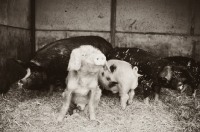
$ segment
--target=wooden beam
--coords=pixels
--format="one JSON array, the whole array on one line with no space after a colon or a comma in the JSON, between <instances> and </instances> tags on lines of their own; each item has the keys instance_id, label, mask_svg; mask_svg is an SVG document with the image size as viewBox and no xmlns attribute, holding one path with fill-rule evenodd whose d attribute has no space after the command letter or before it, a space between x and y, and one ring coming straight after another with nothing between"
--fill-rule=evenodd
<instances>
[{"instance_id":1,"label":"wooden beam","mask_svg":"<svg viewBox=\"0 0 200 132\"><path fill-rule=\"evenodd\" d=\"M191 1L190 5L191 17L190 18L191 22L190 29L190 35L193 36L195 35L195 31L196 19L197 3L197 0L191 0L190 3ZM194 39L192 42L192 52L191 57L195 59L196 57L196 45L197 43Z\"/></svg>"},{"instance_id":2,"label":"wooden beam","mask_svg":"<svg viewBox=\"0 0 200 132\"><path fill-rule=\"evenodd\" d=\"M196 17L197 5L197 0L191 0L190 3L191 1L190 5L191 15L191 22L190 31L190 35L194 35L195 25L196 21Z\"/></svg>"},{"instance_id":3,"label":"wooden beam","mask_svg":"<svg viewBox=\"0 0 200 132\"><path fill-rule=\"evenodd\" d=\"M31 5L31 14L30 12L31 16L31 58L35 55L36 49L36 45L35 30L35 0L31 0L30 5L31 3L30 7Z\"/></svg>"},{"instance_id":4,"label":"wooden beam","mask_svg":"<svg viewBox=\"0 0 200 132\"><path fill-rule=\"evenodd\" d=\"M111 43L114 48L115 45L115 40L116 26L116 12L117 0L112 0L111 3Z\"/></svg>"}]
</instances>

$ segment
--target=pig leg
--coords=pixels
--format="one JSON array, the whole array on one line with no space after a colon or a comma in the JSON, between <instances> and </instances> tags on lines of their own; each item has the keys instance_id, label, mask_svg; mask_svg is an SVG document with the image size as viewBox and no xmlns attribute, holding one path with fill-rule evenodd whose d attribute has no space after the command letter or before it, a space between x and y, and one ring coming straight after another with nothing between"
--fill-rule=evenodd
<instances>
[{"instance_id":1,"label":"pig leg","mask_svg":"<svg viewBox=\"0 0 200 132\"><path fill-rule=\"evenodd\" d=\"M121 93L120 96L121 96L120 100L121 104L123 110L125 110L126 106L127 106L127 102L129 98L129 95L126 93Z\"/></svg>"},{"instance_id":2,"label":"pig leg","mask_svg":"<svg viewBox=\"0 0 200 132\"><path fill-rule=\"evenodd\" d=\"M162 101L160 100L159 99L159 95L161 88L162 87L158 85L154 85L152 86L155 93L155 103L161 106L162 105Z\"/></svg>"},{"instance_id":3,"label":"pig leg","mask_svg":"<svg viewBox=\"0 0 200 132\"><path fill-rule=\"evenodd\" d=\"M134 81L129 92L129 94L128 105L132 104L134 96L135 96L135 89L137 88L138 84L138 80Z\"/></svg>"},{"instance_id":4,"label":"pig leg","mask_svg":"<svg viewBox=\"0 0 200 132\"><path fill-rule=\"evenodd\" d=\"M102 94L102 92L100 88L97 88L95 98L95 108L97 108Z\"/></svg>"},{"instance_id":5,"label":"pig leg","mask_svg":"<svg viewBox=\"0 0 200 132\"><path fill-rule=\"evenodd\" d=\"M155 93L155 101L158 102L159 100L159 95L161 88L161 87L157 85L153 85L152 88L153 86L153 90Z\"/></svg>"},{"instance_id":6,"label":"pig leg","mask_svg":"<svg viewBox=\"0 0 200 132\"><path fill-rule=\"evenodd\" d=\"M66 90L65 93L64 98L63 105L60 111L60 114L58 116L57 121L60 122L62 121L65 115L69 109L70 104L71 102L72 94L72 90Z\"/></svg>"},{"instance_id":7,"label":"pig leg","mask_svg":"<svg viewBox=\"0 0 200 132\"><path fill-rule=\"evenodd\" d=\"M102 92L100 88L97 88L96 91L95 96L95 100L94 104L95 110L97 108L100 100L100 98L102 94ZM87 114L88 109L88 105L86 105L84 111L85 114ZM91 96L91 93L89 93L89 96Z\"/></svg>"},{"instance_id":8,"label":"pig leg","mask_svg":"<svg viewBox=\"0 0 200 132\"><path fill-rule=\"evenodd\" d=\"M88 104L89 112L90 116L90 120L95 120L96 119L95 114L95 110L94 106L95 100L94 101L95 97L95 89L92 89L91 92L90 94L89 92L90 96Z\"/></svg>"},{"instance_id":9,"label":"pig leg","mask_svg":"<svg viewBox=\"0 0 200 132\"><path fill-rule=\"evenodd\" d=\"M151 88L148 86L143 86L144 94L144 103L147 105L149 105L149 99L150 93L151 89L150 91Z\"/></svg>"},{"instance_id":10,"label":"pig leg","mask_svg":"<svg viewBox=\"0 0 200 132\"><path fill-rule=\"evenodd\" d=\"M88 106L87 104L84 110L84 114L87 114L88 110Z\"/></svg>"},{"instance_id":11,"label":"pig leg","mask_svg":"<svg viewBox=\"0 0 200 132\"><path fill-rule=\"evenodd\" d=\"M134 89L131 89L129 92L129 94L128 105L132 104L135 93Z\"/></svg>"},{"instance_id":12,"label":"pig leg","mask_svg":"<svg viewBox=\"0 0 200 132\"><path fill-rule=\"evenodd\" d=\"M53 95L54 86L52 85L50 85L49 90L47 95L49 96Z\"/></svg>"},{"instance_id":13,"label":"pig leg","mask_svg":"<svg viewBox=\"0 0 200 132\"><path fill-rule=\"evenodd\" d=\"M194 90L193 88L193 95L192 93L193 98L196 98L196 93L197 89Z\"/></svg>"},{"instance_id":14,"label":"pig leg","mask_svg":"<svg viewBox=\"0 0 200 132\"><path fill-rule=\"evenodd\" d=\"M125 110L126 106L127 106L127 102L129 98L128 91L130 90L128 88L123 86L123 88L120 84L118 85L119 89L120 101L122 109Z\"/></svg>"}]
</instances>

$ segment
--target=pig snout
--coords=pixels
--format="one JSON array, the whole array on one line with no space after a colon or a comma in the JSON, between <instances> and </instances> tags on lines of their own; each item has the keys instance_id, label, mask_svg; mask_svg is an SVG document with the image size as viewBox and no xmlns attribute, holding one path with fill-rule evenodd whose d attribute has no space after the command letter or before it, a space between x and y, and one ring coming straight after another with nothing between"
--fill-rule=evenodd
<instances>
[{"instance_id":1,"label":"pig snout","mask_svg":"<svg viewBox=\"0 0 200 132\"><path fill-rule=\"evenodd\" d=\"M27 70L27 75L26 73L25 77L18 81L18 87L21 88L22 88L23 84L26 82L27 78L31 75L31 71L29 67Z\"/></svg>"},{"instance_id":2,"label":"pig snout","mask_svg":"<svg viewBox=\"0 0 200 132\"><path fill-rule=\"evenodd\" d=\"M85 109L86 104L77 104L77 108L82 111L83 110Z\"/></svg>"},{"instance_id":3,"label":"pig snout","mask_svg":"<svg viewBox=\"0 0 200 132\"><path fill-rule=\"evenodd\" d=\"M19 80L17 84L19 88L22 88L23 87L23 83L22 80Z\"/></svg>"},{"instance_id":4,"label":"pig snout","mask_svg":"<svg viewBox=\"0 0 200 132\"><path fill-rule=\"evenodd\" d=\"M102 54L97 56L94 58L94 61L95 65L105 65L106 63L106 59L105 55Z\"/></svg>"}]
</instances>

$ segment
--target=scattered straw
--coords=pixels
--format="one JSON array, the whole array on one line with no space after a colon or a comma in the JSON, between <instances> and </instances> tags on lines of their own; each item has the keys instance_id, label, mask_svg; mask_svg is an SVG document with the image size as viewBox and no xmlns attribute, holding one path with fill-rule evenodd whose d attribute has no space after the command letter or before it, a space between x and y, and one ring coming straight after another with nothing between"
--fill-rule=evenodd
<instances>
[{"instance_id":1,"label":"scattered straw","mask_svg":"<svg viewBox=\"0 0 200 132\"><path fill-rule=\"evenodd\" d=\"M52 96L47 96L46 92L41 92L25 91L22 95L21 91L12 87L11 89L5 97L0 96L0 131L9 132L16 132L20 131L25 132L67 132L65 131L74 132L117 132L165 132L200 131L200 110L198 105L198 100L194 100L194 99L185 95L181 95L175 92L166 89L162 89L161 94L161 99L162 101L158 103L151 101L150 106L145 105L139 97L135 97L132 105L130 105L123 111L120 105L119 98L117 95L113 95L109 96L103 95L100 102L99 106L96 112L96 117L98 121L90 121L88 114L86 115L83 113L77 114L71 115L73 116L66 115L63 122L59 123L56 122L57 114L61 106L61 93L57 92Z\"/></svg>"}]
</instances>

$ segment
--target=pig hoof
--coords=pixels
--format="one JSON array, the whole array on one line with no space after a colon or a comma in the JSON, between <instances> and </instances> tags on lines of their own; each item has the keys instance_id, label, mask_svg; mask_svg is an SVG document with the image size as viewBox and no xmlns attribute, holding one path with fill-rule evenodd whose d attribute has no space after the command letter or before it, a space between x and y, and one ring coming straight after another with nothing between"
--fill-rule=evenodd
<instances>
[{"instance_id":1,"label":"pig hoof","mask_svg":"<svg viewBox=\"0 0 200 132\"><path fill-rule=\"evenodd\" d=\"M158 106L162 106L162 101L160 100L155 100L155 102Z\"/></svg>"},{"instance_id":2,"label":"pig hoof","mask_svg":"<svg viewBox=\"0 0 200 132\"><path fill-rule=\"evenodd\" d=\"M128 100L128 105L132 104L133 102L133 100Z\"/></svg>"},{"instance_id":3,"label":"pig hoof","mask_svg":"<svg viewBox=\"0 0 200 132\"><path fill-rule=\"evenodd\" d=\"M96 119L95 115L91 115L90 118L90 120L96 120Z\"/></svg>"},{"instance_id":4,"label":"pig hoof","mask_svg":"<svg viewBox=\"0 0 200 132\"><path fill-rule=\"evenodd\" d=\"M122 110L125 110L126 109L126 105L122 105Z\"/></svg>"},{"instance_id":5,"label":"pig hoof","mask_svg":"<svg viewBox=\"0 0 200 132\"><path fill-rule=\"evenodd\" d=\"M73 114L78 113L81 111L78 109L74 109L73 112Z\"/></svg>"},{"instance_id":6,"label":"pig hoof","mask_svg":"<svg viewBox=\"0 0 200 132\"><path fill-rule=\"evenodd\" d=\"M57 122L62 122L63 118L63 117L59 115L57 119Z\"/></svg>"},{"instance_id":7,"label":"pig hoof","mask_svg":"<svg viewBox=\"0 0 200 132\"><path fill-rule=\"evenodd\" d=\"M147 99L144 99L144 103L147 105L151 105L149 103L149 98L145 98Z\"/></svg>"},{"instance_id":8,"label":"pig hoof","mask_svg":"<svg viewBox=\"0 0 200 132\"><path fill-rule=\"evenodd\" d=\"M98 124L96 125L100 125L102 123L98 120L91 120L94 121L96 123Z\"/></svg>"}]
</instances>

